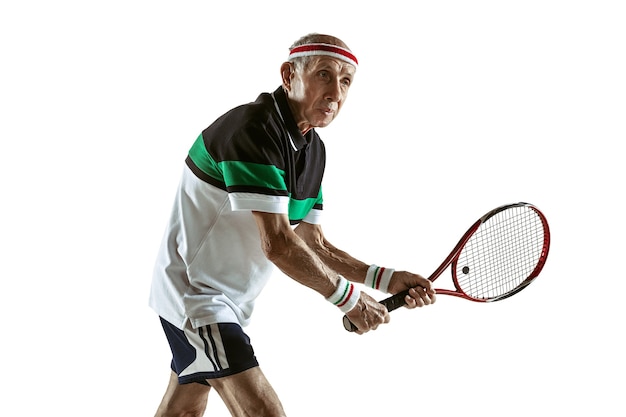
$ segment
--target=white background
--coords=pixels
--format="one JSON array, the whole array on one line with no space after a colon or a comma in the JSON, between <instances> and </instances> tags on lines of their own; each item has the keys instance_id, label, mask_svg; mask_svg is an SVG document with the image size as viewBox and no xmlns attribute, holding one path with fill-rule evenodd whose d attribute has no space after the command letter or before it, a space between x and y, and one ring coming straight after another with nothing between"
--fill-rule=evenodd
<instances>
[{"instance_id":1,"label":"white background","mask_svg":"<svg viewBox=\"0 0 626 417\"><path fill-rule=\"evenodd\" d=\"M325 190L325 231L331 242L365 261L429 275L476 218L497 205L525 200L540 206L550 221L553 241L548 262L540 278L516 297L486 306L442 296L436 305L417 311L397 310L388 326L361 337L343 331L340 313L318 295L277 273L261 297L249 332L262 366L291 416L388 415L483 416L570 415L623 416L624 350L624 153L626 102L625 17L620 1L350 1L306 2L282 1L107 1L24 1L0 5L0 175L2 198L1 355L4 385L2 407L16 415L153 416L168 379L169 351L155 314L147 307L151 270L186 152L197 134L223 112L279 85L279 68L292 41L309 32L332 33L347 42L362 63L345 108L333 125L319 131L329 150ZM228 416L217 395L211 395L208 416Z\"/></svg>"}]
</instances>

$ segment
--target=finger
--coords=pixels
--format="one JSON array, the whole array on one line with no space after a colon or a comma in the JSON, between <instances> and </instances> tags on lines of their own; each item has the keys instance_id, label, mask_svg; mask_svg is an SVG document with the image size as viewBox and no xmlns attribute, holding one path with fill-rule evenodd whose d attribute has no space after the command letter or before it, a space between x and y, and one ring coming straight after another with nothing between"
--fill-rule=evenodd
<instances>
[{"instance_id":1,"label":"finger","mask_svg":"<svg viewBox=\"0 0 626 417\"><path fill-rule=\"evenodd\" d=\"M418 296L417 298L409 294L405 296L405 300L406 306L407 308L412 309L420 306L421 299Z\"/></svg>"},{"instance_id":2,"label":"finger","mask_svg":"<svg viewBox=\"0 0 626 417\"><path fill-rule=\"evenodd\" d=\"M365 319L366 322L371 330L375 330L382 324L388 323L390 320L390 315L388 311L385 307L378 303L374 307L368 310L369 315Z\"/></svg>"},{"instance_id":3,"label":"finger","mask_svg":"<svg viewBox=\"0 0 626 417\"><path fill-rule=\"evenodd\" d=\"M409 289L409 295L415 300L416 306L421 307L427 305L431 303L430 297L425 288L421 287L417 287Z\"/></svg>"},{"instance_id":4,"label":"finger","mask_svg":"<svg viewBox=\"0 0 626 417\"><path fill-rule=\"evenodd\" d=\"M423 291L422 294L421 292L422 298L426 304L430 304L434 303L436 291L433 289L429 289L423 288L422 287Z\"/></svg>"},{"instance_id":5,"label":"finger","mask_svg":"<svg viewBox=\"0 0 626 417\"><path fill-rule=\"evenodd\" d=\"M361 335L367 332L369 329L364 326L359 327L358 325L355 325L355 328L354 333Z\"/></svg>"},{"instance_id":6,"label":"finger","mask_svg":"<svg viewBox=\"0 0 626 417\"><path fill-rule=\"evenodd\" d=\"M385 310L383 318L383 323L389 323L391 318L391 316L388 311L387 312L385 308Z\"/></svg>"}]
</instances>

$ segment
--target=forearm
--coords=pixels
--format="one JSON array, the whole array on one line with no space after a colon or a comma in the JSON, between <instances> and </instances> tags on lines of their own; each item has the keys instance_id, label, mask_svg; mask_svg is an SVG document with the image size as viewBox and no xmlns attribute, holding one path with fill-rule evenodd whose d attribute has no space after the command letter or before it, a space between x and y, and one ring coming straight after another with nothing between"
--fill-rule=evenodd
<instances>
[{"instance_id":1,"label":"forearm","mask_svg":"<svg viewBox=\"0 0 626 417\"><path fill-rule=\"evenodd\" d=\"M320 293L325 297L331 296L337 288L338 279L338 273L327 266L310 247L301 236L294 231L289 224L288 216L259 212L252 212L259 228L262 248L268 259L273 263L284 273L296 281Z\"/></svg>"},{"instance_id":2,"label":"forearm","mask_svg":"<svg viewBox=\"0 0 626 417\"><path fill-rule=\"evenodd\" d=\"M268 258L284 273L296 281L320 293L325 297L329 296L336 290L338 278L337 275L342 273L335 270L322 259L307 245L298 237L294 234L294 240L285 246L284 250L268 253Z\"/></svg>"},{"instance_id":3,"label":"forearm","mask_svg":"<svg viewBox=\"0 0 626 417\"><path fill-rule=\"evenodd\" d=\"M327 266L341 275L354 282L363 283L368 269L369 265L355 258L346 252L337 248L328 242L324 237L320 229L310 225L305 224L301 224L295 231L315 255Z\"/></svg>"},{"instance_id":4,"label":"forearm","mask_svg":"<svg viewBox=\"0 0 626 417\"><path fill-rule=\"evenodd\" d=\"M313 246L312 249L323 263L336 272L353 282L363 283L368 269L369 265L355 258L346 252L326 243L325 244Z\"/></svg>"}]
</instances>

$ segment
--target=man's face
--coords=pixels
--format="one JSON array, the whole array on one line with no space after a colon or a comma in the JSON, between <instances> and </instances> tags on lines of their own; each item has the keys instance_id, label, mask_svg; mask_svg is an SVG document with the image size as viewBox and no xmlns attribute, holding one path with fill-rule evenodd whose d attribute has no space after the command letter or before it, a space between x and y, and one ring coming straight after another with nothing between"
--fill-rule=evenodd
<instances>
[{"instance_id":1,"label":"man's face","mask_svg":"<svg viewBox=\"0 0 626 417\"><path fill-rule=\"evenodd\" d=\"M325 56L313 57L308 66L297 72L294 66L290 65L289 85L287 87L290 104L299 128L304 133L313 127L324 127L329 125L339 112L346 98L356 70L354 66L341 60Z\"/></svg>"}]
</instances>

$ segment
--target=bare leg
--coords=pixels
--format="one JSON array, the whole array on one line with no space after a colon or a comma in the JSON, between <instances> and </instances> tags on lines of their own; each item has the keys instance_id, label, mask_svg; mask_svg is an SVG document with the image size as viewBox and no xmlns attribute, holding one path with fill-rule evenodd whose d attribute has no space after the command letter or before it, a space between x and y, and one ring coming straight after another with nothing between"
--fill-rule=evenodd
<instances>
[{"instance_id":1,"label":"bare leg","mask_svg":"<svg viewBox=\"0 0 626 417\"><path fill-rule=\"evenodd\" d=\"M209 381L213 387L219 394L233 417L286 417L281 402L259 367L255 367L243 372L227 377L215 379Z\"/></svg>"},{"instance_id":2,"label":"bare leg","mask_svg":"<svg viewBox=\"0 0 626 417\"><path fill-rule=\"evenodd\" d=\"M206 408L210 386L195 383L179 385L177 375L172 371L166 392L154 417L175 417L173 416L199 417L203 416Z\"/></svg>"}]
</instances>

